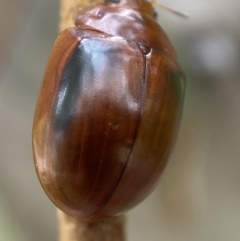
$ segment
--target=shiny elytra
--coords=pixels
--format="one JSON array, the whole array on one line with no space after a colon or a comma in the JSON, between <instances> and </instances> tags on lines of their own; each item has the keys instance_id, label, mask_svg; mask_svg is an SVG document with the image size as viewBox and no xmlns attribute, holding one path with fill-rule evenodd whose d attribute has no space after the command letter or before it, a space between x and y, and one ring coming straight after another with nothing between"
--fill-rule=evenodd
<instances>
[{"instance_id":1,"label":"shiny elytra","mask_svg":"<svg viewBox=\"0 0 240 241\"><path fill-rule=\"evenodd\" d=\"M75 23L76 27L66 29L58 37L51 52L45 72L41 89L36 108L33 129L33 145L35 164L39 179L45 192L58 208L70 215L88 221L93 221L113 216L126 211L138 204L149 195L156 185L166 165L175 142L181 116L185 84L184 75L178 63L175 51L167 35L158 23L152 5L146 0L114 0L85 10L79 13Z\"/></svg>"}]
</instances>

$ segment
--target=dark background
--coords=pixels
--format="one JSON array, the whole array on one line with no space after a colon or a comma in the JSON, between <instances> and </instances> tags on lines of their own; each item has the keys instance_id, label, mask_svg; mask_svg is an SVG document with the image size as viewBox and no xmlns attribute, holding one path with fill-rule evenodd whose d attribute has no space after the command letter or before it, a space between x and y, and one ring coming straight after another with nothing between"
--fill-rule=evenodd
<instances>
[{"instance_id":1,"label":"dark background","mask_svg":"<svg viewBox=\"0 0 240 241\"><path fill-rule=\"evenodd\" d=\"M165 29L177 49L179 60L187 76L187 89L182 122L177 143L169 165L158 187L148 199L128 213L128 241L160 241L201 241L205 240L218 241L239 241L240 233L240 127L240 31L239 27L240 17L240 0L208 0L203 1L183 0L166 0L161 2L180 11L189 12L190 18L186 20L159 9L159 21ZM58 14L59 4L57 0L0 0L0 191L0 241L57 241L56 209L45 195L37 179L34 168L31 146L31 132L34 109L44 69L49 52L58 32Z\"/></svg>"}]
</instances>

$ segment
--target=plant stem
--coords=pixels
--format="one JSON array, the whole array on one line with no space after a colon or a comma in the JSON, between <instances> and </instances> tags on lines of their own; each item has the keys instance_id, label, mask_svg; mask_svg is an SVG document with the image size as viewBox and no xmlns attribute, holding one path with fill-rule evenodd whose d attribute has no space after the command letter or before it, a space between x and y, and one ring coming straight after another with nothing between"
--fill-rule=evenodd
<instances>
[{"instance_id":1,"label":"plant stem","mask_svg":"<svg viewBox=\"0 0 240 241\"><path fill-rule=\"evenodd\" d=\"M69 216L59 210L58 211L59 222L60 236L60 241L125 241L124 228L124 216L115 217L98 222L84 222L77 219Z\"/></svg>"},{"instance_id":2,"label":"plant stem","mask_svg":"<svg viewBox=\"0 0 240 241\"><path fill-rule=\"evenodd\" d=\"M59 229L59 240L62 241L125 241L125 233L124 228L125 218L122 216L115 217L101 221L93 223L84 222L77 219L69 216L59 210L58 209ZM61 0L60 21L59 27L61 31L66 28L75 26L74 25L75 18L79 10L89 6L101 2L98 0Z\"/></svg>"}]
</instances>

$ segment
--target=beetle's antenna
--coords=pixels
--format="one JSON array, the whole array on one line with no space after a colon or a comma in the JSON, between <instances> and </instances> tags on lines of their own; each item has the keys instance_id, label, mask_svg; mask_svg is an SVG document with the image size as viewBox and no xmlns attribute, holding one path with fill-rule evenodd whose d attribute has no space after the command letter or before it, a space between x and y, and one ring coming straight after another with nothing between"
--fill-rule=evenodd
<instances>
[{"instance_id":1,"label":"beetle's antenna","mask_svg":"<svg viewBox=\"0 0 240 241\"><path fill-rule=\"evenodd\" d=\"M180 12L166 6L157 2L154 0L150 0L150 1L153 5L154 6L162 8L174 14L184 18L189 18L189 15L185 13Z\"/></svg>"}]
</instances>

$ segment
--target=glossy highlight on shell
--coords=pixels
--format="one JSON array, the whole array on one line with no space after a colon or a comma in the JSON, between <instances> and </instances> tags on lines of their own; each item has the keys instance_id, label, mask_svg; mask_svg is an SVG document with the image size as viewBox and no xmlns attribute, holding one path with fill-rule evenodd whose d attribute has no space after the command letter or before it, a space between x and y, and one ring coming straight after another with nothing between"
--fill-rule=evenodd
<instances>
[{"instance_id":1,"label":"glossy highlight on shell","mask_svg":"<svg viewBox=\"0 0 240 241\"><path fill-rule=\"evenodd\" d=\"M157 22L151 4L143 0L122 0L118 1L108 1L103 4L84 10L77 16L76 27L64 30L56 40L49 58L36 108L33 129L33 147L35 164L39 179L46 193L58 208L70 215L89 221L93 221L113 216L126 211L138 204L149 195L156 185L166 165L173 146L175 142L181 116L185 84L184 75L176 59L176 54L166 34Z\"/></svg>"}]
</instances>

